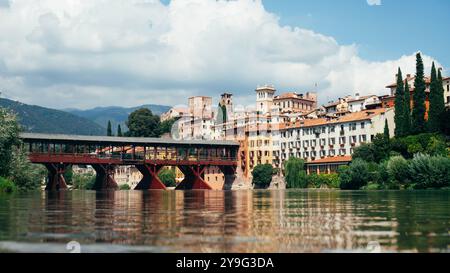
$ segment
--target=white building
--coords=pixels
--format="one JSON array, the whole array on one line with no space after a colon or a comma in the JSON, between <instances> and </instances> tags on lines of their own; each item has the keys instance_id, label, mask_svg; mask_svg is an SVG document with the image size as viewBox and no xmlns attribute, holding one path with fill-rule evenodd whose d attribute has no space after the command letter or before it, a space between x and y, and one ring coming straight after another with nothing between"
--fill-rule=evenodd
<instances>
[{"instance_id":1,"label":"white building","mask_svg":"<svg viewBox=\"0 0 450 273\"><path fill-rule=\"evenodd\" d=\"M384 132L385 120L387 120L390 131L390 135L394 136L394 110L390 109L378 108L379 109L368 110L352 113L336 118L328 118L308 119L285 125L281 130L280 163L279 167L283 167L283 162L292 157L302 158L307 162L314 162L315 160L336 157L346 157L350 158L355 148L363 143L371 142L375 135Z\"/></svg>"},{"instance_id":2,"label":"white building","mask_svg":"<svg viewBox=\"0 0 450 273\"><path fill-rule=\"evenodd\" d=\"M373 95L361 96L357 93L355 97L347 99L348 109L348 111L353 112L363 111L364 110L377 108L381 107L381 100L377 97L379 96Z\"/></svg>"}]
</instances>

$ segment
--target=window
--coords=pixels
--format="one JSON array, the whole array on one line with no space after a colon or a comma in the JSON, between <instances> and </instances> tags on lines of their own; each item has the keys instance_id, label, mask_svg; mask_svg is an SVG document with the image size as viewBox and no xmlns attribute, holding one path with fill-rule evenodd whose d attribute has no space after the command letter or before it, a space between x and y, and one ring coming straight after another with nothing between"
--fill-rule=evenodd
<instances>
[{"instance_id":1,"label":"window","mask_svg":"<svg viewBox=\"0 0 450 273\"><path fill-rule=\"evenodd\" d=\"M367 136L365 135L360 135L360 142L366 142L367 140Z\"/></svg>"},{"instance_id":2,"label":"window","mask_svg":"<svg viewBox=\"0 0 450 273\"><path fill-rule=\"evenodd\" d=\"M329 138L329 145L334 145L335 143L335 138Z\"/></svg>"},{"instance_id":3,"label":"window","mask_svg":"<svg viewBox=\"0 0 450 273\"><path fill-rule=\"evenodd\" d=\"M340 145L341 144L345 144L346 143L345 138L346 137L340 137L339 140Z\"/></svg>"},{"instance_id":4,"label":"window","mask_svg":"<svg viewBox=\"0 0 450 273\"><path fill-rule=\"evenodd\" d=\"M336 150L333 149L329 150L329 156L335 156L335 151Z\"/></svg>"},{"instance_id":5,"label":"window","mask_svg":"<svg viewBox=\"0 0 450 273\"><path fill-rule=\"evenodd\" d=\"M326 144L326 139L321 139L320 142L320 146L325 146Z\"/></svg>"},{"instance_id":6,"label":"window","mask_svg":"<svg viewBox=\"0 0 450 273\"><path fill-rule=\"evenodd\" d=\"M304 158L308 158L309 156L309 152L304 152L303 155Z\"/></svg>"},{"instance_id":7,"label":"window","mask_svg":"<svg viewBox=\"0 0 450 273\"><path fill-rule=\"evenodd\" d=\"M331 126L329 129L329 132L335 132L335 126Z\"/></svg>"},{"instance_id":8,"label":"window","mask_svg":"<svg viewBox=\"0 0 450 273\"><path fill-rule=\"evenodd\" d=\"M306 140L304 141L303 142L303 146L305 147L309 147L309 142L310 141Z\"/></svg>"},{"instance_id":9,"label":"window","mask_svg":"<svg viewBox=\"0 0 450 273\"><path fill-rule=\"evenodd\" d=\"M365 123L363 122L361 122L361 129L364 129L365 127Z\"/></svg>"},{"instance_id":10,"label":"window","mask_svg":"<svg viewBox=\"0 0 450 273\"><path fill-rule=\"evenodd\" d=\"M314 147L315 147L317 143L316 144L316 140L312 140L311 142L311 146Z\"/></svg>"},{"instance_id":11,"label":"window","mask_svg":"<svg viewBox=\"0 0 450 273\"><path fill-rule=\"evenodd\" d=\"M342 156L346 154L346 149L340 149L339 151L339 155L341 155Z\"/></svg>"},{"instance_id":12,"label":"window","mask_svg":"<svg viewBox=\"0 0 450 273\"><path fill-rule=\"evenodd\" d=\"M325 150L321 150L320 152L320 156L323 157L327 156L326 155L326 151Z\"/></svg>"}]
</instances>

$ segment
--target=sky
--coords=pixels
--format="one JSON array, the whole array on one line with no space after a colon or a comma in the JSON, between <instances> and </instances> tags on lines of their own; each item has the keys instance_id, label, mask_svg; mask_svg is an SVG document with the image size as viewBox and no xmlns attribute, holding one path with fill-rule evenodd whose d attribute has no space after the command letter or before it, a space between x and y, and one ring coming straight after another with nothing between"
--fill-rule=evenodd
<instances>
[{"instance_id":1,"label":"sky","mask_svg":"<svg viewBox=\"0 0 450 273\"><path fill-rule=\"evenodd\" d=\"M135 106L145 104L160 104L171 105L186 104L188 97L196 95L212 96L217 103L220 94L226 91L233 93L235 104L254 104L256 87L263 84L273 84L279 93L317 91L321 103L347 95L360 94L384 94L389 91L384 87L392 82L399 66L405 74L415 74L415 53L420 51L424 59L425 68L428 72L433 61L447 73L450 60L450 51L444 49L450 38L446 33L450 24L450 0L318 0L314 1L262 0L221 1L211 0L89 0L0 0L0 96L32 104L61 109L68 108L88 109L98 106Z\"/></svg>"}]
</instances>

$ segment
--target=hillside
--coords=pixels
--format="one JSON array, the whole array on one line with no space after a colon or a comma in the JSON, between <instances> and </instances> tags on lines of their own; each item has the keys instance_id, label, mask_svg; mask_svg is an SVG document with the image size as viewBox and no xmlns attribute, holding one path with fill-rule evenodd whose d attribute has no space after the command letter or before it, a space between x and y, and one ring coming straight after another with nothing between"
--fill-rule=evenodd
<instances>
[{"instance_id":1,"label":"hillside","mask_svg":"<svg viewBox=\"0 0 450 273\"><path fill-rule=\"evenodd\" d=\"M122 130L127 130L125 123L130 113L140 108L147 108L151 110L153 114L160 115L165 112L167 112L170 108L169 106L157 105L150 104L140 106L127 108L114 106L108 107L98 107L91 109L86 110L70 109L66 109L64 110L73 114L93 121L99 125L106 128L109 119L111 121L114 133L116 132L118 124L121 124Z\"/></svg>"},{"instance_id":2,"label":"hillside","mask_svg":"<svg viewBox=\"0 0 450 273\"><path fill-rule=\"evenodd\" d=\"M33 105L29 105L7 99L0 98L0 107L2 107L10 109L18 115L21 124L25 131L31 132L42 133L78 134L81 135L105 135L107 130L103 127L85 118L66 112Z\"/></svg>"}]
</instances>

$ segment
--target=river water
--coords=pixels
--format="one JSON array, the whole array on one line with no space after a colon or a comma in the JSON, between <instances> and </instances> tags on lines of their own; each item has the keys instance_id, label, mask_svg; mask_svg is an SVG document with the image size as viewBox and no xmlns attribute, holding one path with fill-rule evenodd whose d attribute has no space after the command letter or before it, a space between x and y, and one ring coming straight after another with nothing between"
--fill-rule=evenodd
<instances>
[{"instance_id":1,"label":"river water","mask_svg":"<svg viewBox=\"0 0 450 273\"><path fill-rule=\"evenodd\" d=\"M67 252L71 251L92 252L368 252L372 251L391 252L450 252L450 191L371 191L279 190L219 191L126 191L106 192L78 191L44 192L21 194L0 194L0 252Z\"/></svg>"}]
</instances>

